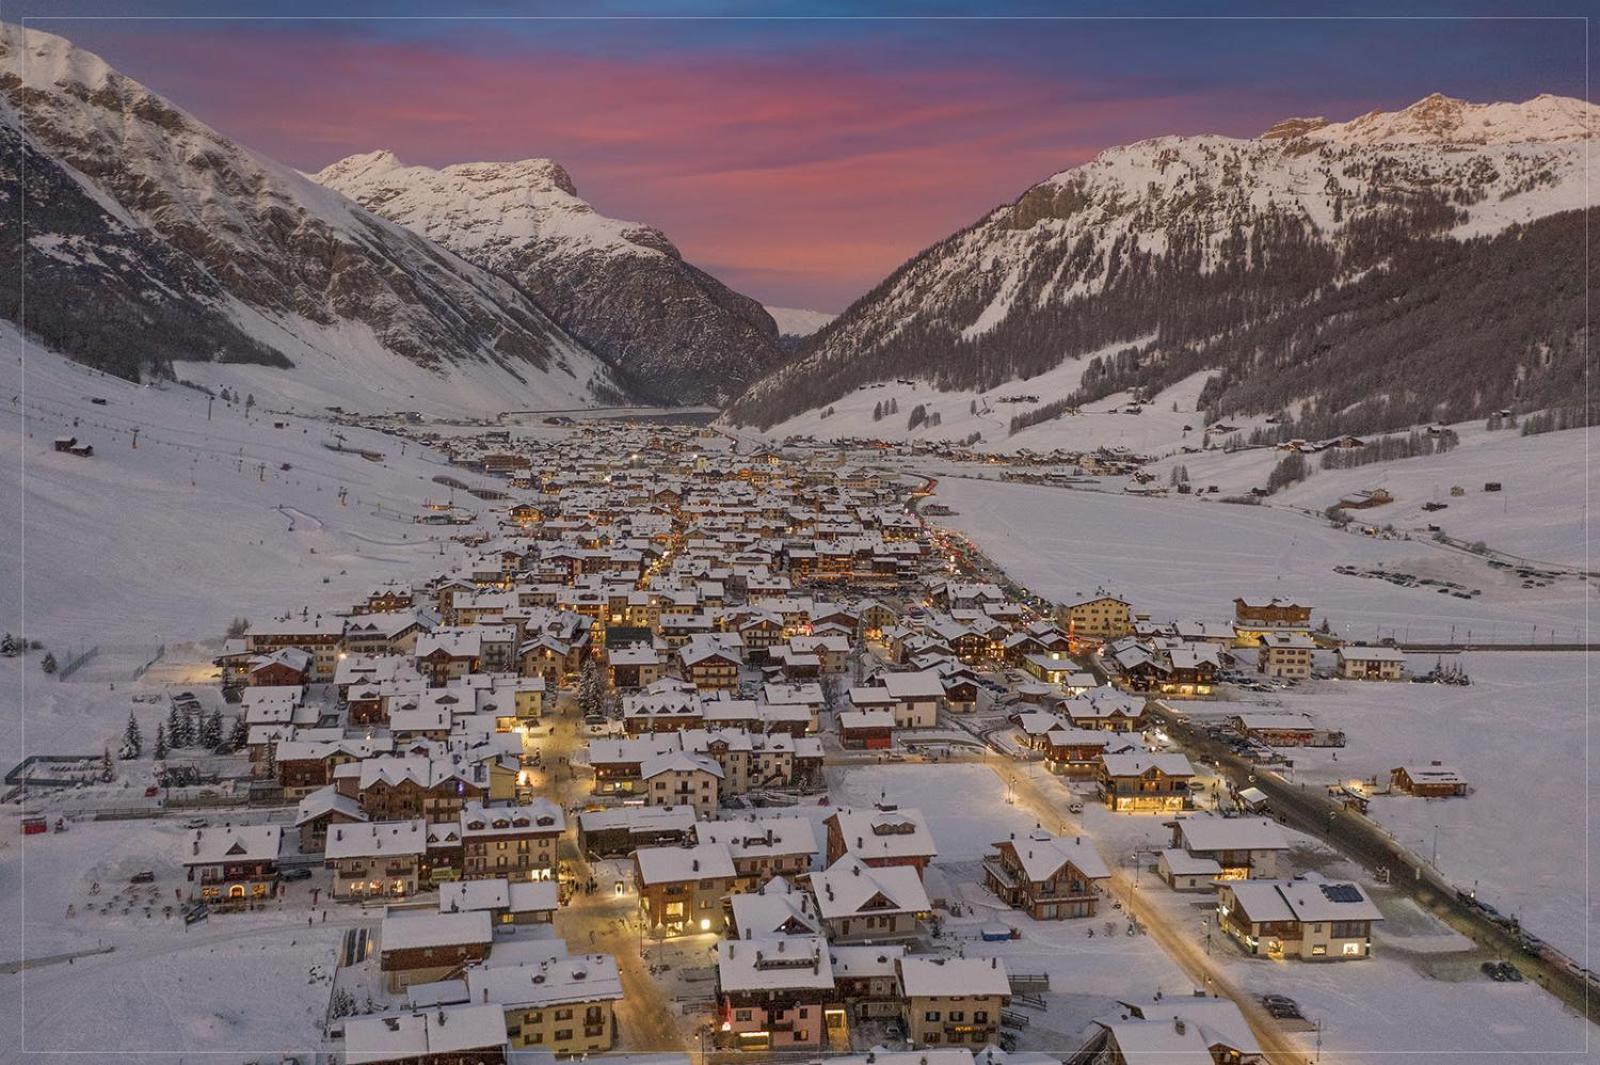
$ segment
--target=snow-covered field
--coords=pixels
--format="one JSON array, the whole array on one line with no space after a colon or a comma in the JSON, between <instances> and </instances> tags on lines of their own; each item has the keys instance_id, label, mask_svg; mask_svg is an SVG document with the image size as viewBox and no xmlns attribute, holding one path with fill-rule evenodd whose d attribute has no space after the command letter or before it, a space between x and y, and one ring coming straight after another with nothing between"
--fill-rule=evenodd
<instances>
[{"instance_id":1,"label":"snow-covered field","mask_svg":"<svg viewBox=\"0 0 1600 1065\"><path fill-rule=\"evenodd\" d=\"M1126 599L1155 619L1231 617L1233 598L1286 597L1313 604L1317 621L1326 616L1335 634L1367 640L1381 633L1415 640L1460 637L1530 640L1571 640L1581 639L1593 591L1578 578L1560 579L1547 588L1524 589L1516 575L1489 567L1475 557L1420 541L1382 539L1340 530L1306 514L1272 507L1233 505L1177 496L1160 499L943 476L934 498L957 512L938 521L965 533L1003 569L1036 592L1059 602L1103 588ZM1334 573L1338 565L1386 569L1458 583L1481 594L1462 600L1433 590Z\"/></svg>"},{"instance_id":2,"label":"snow-covered field","mask_svg":"<svg viewBox=\"0 0 1600 1065\"><path fill-rule=\"evenodd\" d=\"M1318 454L1306 457L1314 472L1307 480L1273 495L1270 505L1296 507L1319 512L1349 493L1381 487L1393 494L1395 502L1353 515L1363 522L1387 524L1427 537L1429 524L1460 540L1473 541L1535 561L1587 567L1586 559L1600 557L1600 523L1589 522L1590 511L1600 500L1589 466L1589 433L1580 429L1523 437L1513 428L1489 433L1478 423L1456 427L1461 444L1449 453L1378 463L1352 469L1322 470ZM1173 466L1183 464L1195 485L1217 485L1223 494L1241 494L1264 483L1284 452L1266 449L1226 453L1216 449L1196 455L1176 455L1151 467L1162 484ZM1426 511L1421 508L1429 502L1446 504L1444 510ZM1484 492L1487 482L1501 483L1500 492ZM1460 497L1450 493L1457 485L1465 491Z\"/></svg>"},{"instance_id":3,"label":"snow-covered field","mask_svg":"<svg viewBox=\"0 0 1600 1065\"><path fill-rule=\"evenodd\" d=\"M1590 735L1586 656L1581 653L1481 652L1449 657L1473 680L1470 686L1324 681L1272 698L1276 710L1309 713L1320 727L1346 732L1346 748L1285 751L1295 764L1289 779L1314 784L1376 778L1379 791L1387 788L1393 768L1437 760L1464 773L1474 791L1463 798L1421 799L1400 794L1375 796L1369 814L1421 859L1432 859L1437 834L1438 867L1454 884L1478 888L1479 896L1573 956L1582 959L1588 936L1600 930L1600 898L1585 897L1600 856L1587 853L1594 836L1592 800L1585 802L1586 766L1600 750L1600 736ZM1197 717L1224 718L1241 710L1262 710L1260 703L1195 702L1179 707ZM1409 669L1427 673L1436 656L1410 656Z\"/></svg>"},{"instance_id":4,"label":"snow-covered field","mask_svg":"<svg viewBox=\"0 0 1600 1065\"><path fill-rule=\"evenodd\" d=\"M162 911L179 889L188 894L178 864L183 832L178 822L76 822L67 834L20 837L14 812L0 819L0 898L6 899L0 930L0 963L105 948L112 950L0 976L0 1062L35 1060L38 1054L71 1053L96 1061L181 1060L185 1054L204 1055L204 1061L278 1060L278 1055L315 1051L314 1035L326 1007L339 936L361 917L336 911L326 923L306 924L305 887L289 884L287 903L258 913L216 916L192 927ZM133 888L127 878L145 868L157 872L156 883Z\"/></svg>"}]
</instances>

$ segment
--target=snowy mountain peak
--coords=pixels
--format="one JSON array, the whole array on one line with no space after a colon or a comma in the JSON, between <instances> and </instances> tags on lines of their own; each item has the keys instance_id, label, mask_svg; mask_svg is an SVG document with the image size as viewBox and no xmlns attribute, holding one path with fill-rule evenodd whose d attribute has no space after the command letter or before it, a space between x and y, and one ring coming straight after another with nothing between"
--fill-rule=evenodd
<instances>
[{"instance_id":1,"label":"snowy mountain peak","mask_svg":"<svg viewBox=\"0 0 1600 1065\"><path fill-rule=\"evenodd\" d=\"M1374 110L1344 123L1320 124L1302 134L1314 140L1357 146L1446 144L1471 145L1572 142L1591 138L1600 126L1600 107L1579 99L1543 94L1521 103L1502 102L1478 104L1434 93L1396 112Z\"/></svg>"},{"instance_id":2,"label":"snowy mountain peak","mask_svg":"<svg viewBox=\"0 0 1600 1065\"><path fill-rule=\"evenodd\" d=\"M760 306L688 263L665 233L649 225L607 217L578 196L574 180L560 164L544 157L508 162L465 162L439 168L405 164L388 151L352 155L314 174L312 179L477 264L516 281L586 345L628 373L654 397L669 402L721 402L780 358L776 328Z\"/></svg>"},{"instance_id":3,"label":"snowy mountain peak","mask_svg":"<svg viewBox=\"0 0 1600 1065\"><path fill-rule=\"evenodd\" d=\"M575 183L564 167L545 157L509 162L467 162L436 168L402 163L392 152L382 150L349 156L312 175L313 179L459 252L516 241L534 240L562 245L571 250L601 249L632 254L678 256L677 249L657 229L637 223L609 218L578 197Z\"/></svg>"}]
</instances>

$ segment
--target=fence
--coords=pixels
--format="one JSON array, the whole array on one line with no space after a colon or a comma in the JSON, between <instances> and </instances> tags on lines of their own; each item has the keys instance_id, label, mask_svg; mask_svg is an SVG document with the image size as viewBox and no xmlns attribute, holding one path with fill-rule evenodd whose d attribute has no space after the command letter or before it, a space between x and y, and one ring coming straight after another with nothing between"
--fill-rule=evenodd
<instances>
[{"instance_id":1,"label":"fence","mask_svg":"<svg viewBox=\"0 0 1600 1065\"><path fill-rule=\"evenodd\" d=\"M65 680L99 653L100 648L97 644L82 651L71 659L58 670L57 675L58 680Z\"/></svg>"}]
</instances>

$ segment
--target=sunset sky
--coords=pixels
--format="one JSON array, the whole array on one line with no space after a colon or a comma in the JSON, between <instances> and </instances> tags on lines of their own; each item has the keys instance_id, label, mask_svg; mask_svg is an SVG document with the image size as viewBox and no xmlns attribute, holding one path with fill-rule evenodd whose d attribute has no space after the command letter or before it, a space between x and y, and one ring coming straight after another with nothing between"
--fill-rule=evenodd
<instances>
[{"instance_id":1,"label":"sunset sky","mask_svg":"<svg viewBox=\"0 0 1600 1065\"><path fill-rule=\"evenodd\" d=\"M840 16L673 20L632 16L668 8L641 2L583 7L497 3L455 7L494 18L397 18L441 10L423 3L103 3L27 0L2 15L70 38L251 148L308 171L355 152L388 147L407 162L430 164L548 156L567 167L583 196L604 213L658 225L696 263L765 303L839 311L909 256L1040 180L1116 144L1167 133L1255 134L1284 116L1318 114L1342 120L1374 107L1399 108L1435 90L1475 100L1522 99L1544 91L1586 97L1584 24L1570 19L1009 19L851 18L860 11L960 12L975 5L711 4L673 10ZM1243 15L1312 10L1305 5L1185 5L1144 3L1117 6L1121 14L1202 10ZM1529 11L1528 6L1468 4L1395 6L1382 13ZM175 15L237 11L239 18L131 19L38 17L136 12ZM1015 14L1093 11L1093 6L985 4ZM507 19L541 10L609 12L620 18ZM312 22L294 18L312 10L351 16ZM1581 5L1545 4L1542 14L1573 14Z\"/></svg>"}]
</instances>

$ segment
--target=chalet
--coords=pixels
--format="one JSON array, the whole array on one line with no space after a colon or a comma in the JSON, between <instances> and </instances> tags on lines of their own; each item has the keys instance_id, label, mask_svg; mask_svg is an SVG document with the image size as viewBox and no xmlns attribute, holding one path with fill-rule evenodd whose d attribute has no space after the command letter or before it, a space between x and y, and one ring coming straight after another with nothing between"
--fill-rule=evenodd
<instances>
[{"instance_id":1,"label":"chalet","mask_svg":"<svg viewBox=\"0 0 1600 1065\"><path fill-rule=\"evenodd\" d=\"M679 845L692 840L696 814L693 806L629 807L625 806L595 811L586 811L579 814L577 841L580 853L596 858L627 857L640 847Z\"/></svg>"},{"instance_id":2,"label":"chalet","mask_svg":"<svg viewBox=\"0 0 1600 1065\"><path fill-rule=\"evenodd\" d=\"M326 839L324 855L326 867L333 870L331 894L335 899L406 898L416 893L427 841L426 823L419 819L394 822L361 822L332 826Z\"/></svg>"},{"instance_id":3,"label":"chalet","mask_svg":"<svg viewBox=\"0 0 1600 1065\"><path fill-rule=\"evenodd\" d=\"M276 895L279 881L278 861L282 843L282 827L274 825L230 826L200 828L190 832L183 861L193 897L223 907L240 907L264 901Z\"/></svg>"},{"instance_id":4,"label":"chalet","mask_svg":"<svg viewBox=\"0 0 1600 1065\"><path fill-rule=\"evenodd\" d=\"M463 859L460 872L464 879L504 878L512 880L548 881L554 879L557 865L557 845L565 830L565 819L561 807L546 799L536 798L523 803L507 805L487 805L478 800L463 803L459 817Z\"/></svg>"},{"instance_id":5,"label":"chalet","mask_svg":"<svg viewBox=\"0 0 1600 1065\"><path fill-rule=\"evenodd\" d=\"M701 690L721 690L737 688L741 659L738 652L718 643L691 641L679 651L679 659L684 678Z\"/></svg>"},{"instance_id":6,"label":"chalet","mask_svg":"<svg viewBox=\"0 0 1600 1065\"><path fill-rule=\"evenodd\" d=\"M483 644L482 635L470 629L453 629L437 631L419 636L414 649L416 669L435 687L441 687L478 670Z\"/></svg>"},{"instance_id":7,"label":"chalet","mask_svg":"<svg viewBox=\"0 0 1600 1065\"><path fill-rule=\"evenodd\" d=\"M1131 603L1113 596L1099 595L1062 604L1060 608L1060 621L1068 637L1075 645L1081 641L1098 642L1117 639L1132 632L1133 621Z\"/></svg>"},{"instance_id":8,"label":"chalet","mask_svg":"<svg viewBox=\"0 0 1600 1065\"><path fill-rule=\"evenodd\" d=\"M1309 877L1289 880L1245 880L1220 883L1217 902L1218 926L1233 938L1246 953L1276 958L1293 957L1308 960L1351 960L1370 956L1372 924L1384 918L1358 885Z\"/></svg>"},{"instance_id":9,"label":"chalet","mask_svg":"<svg viewBox=\"0 0 1600 1065\"><path fill-rule=\"evenodd\" d=\"M399 992L414 984L432 982L461 972L469 963L484 960L494 937L489 912L431 913L426 911L389 909L384 915L379 932L380 968L387 991Z\"/></svg>"},{"instance_id":10,"label":"chalet","mask_svg":"<svg viewBox=\"0 0 1600 1065\"><path fill-rule=\"evenodd\" d=\"M1315 643L1308 634L1283 632L1268 632L1258 635L1259 646L1257 664L1258 672L1271 677L1291 679L1308 679L1311 675Z\"/></svg>"},{"instance_id":11,"label":"chalet","mask_svg":"<svg viewBox=\"0 0 1600 1065\"><path fill-rule=\"evenodd\" d=\"M1118 1013L1094 1019L1085 1044L1067 1059L1072 1063L1113 1062L1123 1065L1248 1065L1263 1060L1263 1049L1239 1007L1229 1000L1198 995L1176 996L1139 1002L1120 1002Z\"/></svg>"},{"instance_id":12,"label":"chalet","mask_svg":"<svg viewBox=\"0 0 1600 1065\"><path fill-rule=\"evenodd\" d=\"M721 766L710 756L679 750L654 754L641 761L640 780L647 806L690 806L702 818L714 817L720 801L720 793L724 772Z\"/></svg>"},{"instance_id":13,"label":"chalet","mask_svg":"<svg viewBox=\"0 0 1600 1065\"><path fill-rule=\"evenodd\" d=\"M907 1041L919 1048L954 1046L980 1047L998 1041L1001 1011L1010 1002L1011 988L1007 970L998 958L901 957L897 969Z\"/></svg>"},{"instance_id":14,"label":"chalet","mask_svg":"<svg viewBox=\"0 0 1600 1065\"><path fill-rule=\"evenodd\" d=\"M1354 645L1344 645L1336 651L1337 676L1347 679L1394 681L1404 678L1405 653L1397 648Z\"/></svg>"},{"instance_id":15,"label":"chalet","mask_svg":"<svg viewBox=\"0 0 1600 1065\"><path fill-rule=\"evenodd\" d=\"M717 1048L765 1053L794 1049L815 1050L829 1045L831 1032L844 1047L845 1015L837 996L828 943L818 935L725 939L716 944L718 1025L716 1039Z\"/></svg>"},{"instance_id":16,"label":"chalet","mask_svg":"<svg viewBox=\"0 0 1600 1065\"><path fill-rule=\"evenodd\" d=\"M1060 710L1074 728L1104 730L1115 732L1134 732L1142 730L1146 723L1145 698L1107 686L1093 689L1061 703Z\"/></svg>"},{"instance_id":17,"label":"chalet","mask_svg":"<svg viewBox=\"0 0 1600 1065\"><path fill-rule=\"evenodd\" d=\"M809 818L786 816L751 816L745 818L700 822L696 827L696 838L703 843L720 843L727 847L738 875L752 885L763 885L774 877L793 877L810 872L816 847L813 823Z\"/></svg>"},{"instance_id":18,"label":"chalet","mask_svg":"<svg viewBox=\"0 0 1600 1065\"><path fill-rule=\"evenodd\" d=\"M339 794L333 786L327 785L311 792L303 797L297 807L294 826L299 835L301 854L323 853L328 831L335 826L363 822L367 818L355 798Z\"/></svg>"},{"instance_id":19,"label":"chalet","mask_svg":"<svg viewBox=\"0 0 1600 1065\"><path fill-rule=\"evenodd\" d=\"M1289 843L1281 827L1269 818L1226 818L1211 816L1179 818L1172 823L1172 847L1180 849L1193 858L1216 862L1216 880L1271 879L1280 876L1280 864L1289 851Z\"/></svg>"},{"instance_id":20,"label":"chalet","mask_svg":"<svg viewBox=\"0 0 1600 1065\"><path fill-rule=\"evenodd\" d=\"M912 866L920 878L938 851L921 813L915 810L881 806L869 809L840 809L825 820L826 844L825 849L826 861L830 866L846 856L857 858L870 867Z\"/></svg>"},{"instance_id":21,"label":"chalet","mask_svg":"<svg viewBox=\"0 0 1600 1065\"><path fill-rule=\"evenodd\" d=\"M995 844L997 851L984 860L985 886L1011 908L1022 910L1035 920L1051 920L1095 916L1099 898L1096 882L1110 879L1110 871L1093 847L1078 838L1070 840L1040 830L1018 840L1015 836Z\"/></svg>"},{"instance_id":22,"label":"chalet","mask_svg":"<svg viewBox=\"0 0 1600 1065\"><path fill-rule=\"evenodd\" d=\"M1427 798L1463 796L1470 790L1468 782L1457 769L1433 761L1425 765L1408 765L1395 768L1391 773L1391 787L1396 791Z\"/></svg>"},{"instance_id":23,"label":"chalet","mask_svg":"<svg viewBox=\"0 0 1600 1065\"><path fill-rule=\"evenodd\" d=\"M634 854L635 883L639 893L640 919L651 936L664 937L723 931L726 924L723 898L744 888L726 845L706 843L691 846L639 848Z\"/></svg>"},{"instance_id":24,"label":"chalet","mask_svg":"<svg viewBox=\"0 0 1600 1065\"><path fill-rule=\"evenodd\" d=\"M312 653L300 647L284 647L252 658L246 677L248 684L254 687L299 686L306 684L310 677L312 666Z\"/></svg>"},{"instance_id":25,"label":"chalet","mask_svg":"<svg viewBox=\"0 0 1600 1065\"><path fill-rule=\"evenodd\" d=\"M824 870L810 875L810 887L818 915L831 942L883 942L915 938L933 908L916 869L906 866L872 867L853 857L844 857Z\"/></svg>"},{"instance_id":26,"label":"chalet","mask_svg":"<svg viewBox=\"0 0 1600 1065\"><path fill-rule=\"evenodd\" d=\"M841 744L846 749L884 750L892 747L895 722L893 711L886 708L841 711L836 715Z\"/></svg>"},{"instance_id":27,"label":"chalet","mask_svg":"<svg viewBox=\"0 0 1600 1065\"><path fill-rule=\"evenodd\" d=\"M1234 601L1235 613L1234 624L1235 646L1254 646L1267 633L1291 633L1310 634L1312 607L1287 600L1275 598L1263 603L1253 603L1237 597Z\"/></svg>"},{"instance_id":28,"label":"chalet","mask_svg":"<svg viewBox=\"0 0 1600 1065\"><path fill-rule=\"evenodd\" d=\"M1169 753L1107 753L1103 758L1098 779L1102 798L1111 809L1120 812L1176 812L1187 808L1194 771L1185 755Z\"/></svg>"},{"instance_id":29,"label":"chalet","mask_svg":"<svg viewBox=\"0 0 1600 1065\"><path fill-rule=\"evenodd\" d=\"M607 656L610 686L619 690L635 690L647 687L659 681L665 675L665 663L653 647L647 644L636 644L609 650Z\"/></svg>"},{"instance_id":30,"label":"chalet","mask_svg":"<svg viewBox=\"0 0 1600 1065\"><path fill-rule=\"evenodd\" d=\"M624 997L616 961L611 955L589 954L572 957L559 957L518 964L475 964L464 970L468 999L481 1005L486 1003L503 1012L503 1023L514 1061L532 1051L563 1057L605 1053L612 1049L616 1039L615 1004Z\"/></svg>"}]
</instances>

